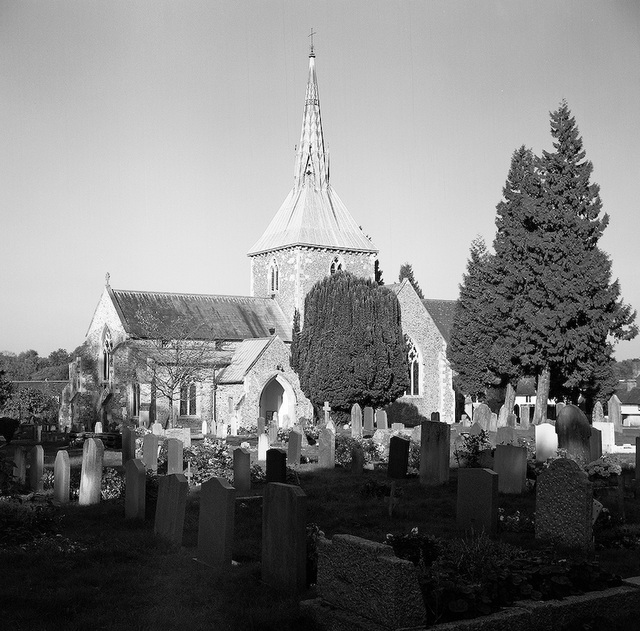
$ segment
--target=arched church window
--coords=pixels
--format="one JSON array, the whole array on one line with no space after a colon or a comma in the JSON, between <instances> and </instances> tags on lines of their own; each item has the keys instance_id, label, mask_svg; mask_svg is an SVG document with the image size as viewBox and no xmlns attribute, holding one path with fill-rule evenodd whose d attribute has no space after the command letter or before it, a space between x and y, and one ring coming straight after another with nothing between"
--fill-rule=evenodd
<instances>
[{"instance_id":1,"label":"arched church window","mask_svg":"<svg viewBox=\"0 0 640 631\"><path fill-rule=\"evenodd\" d=\"M138 417L140 408L140 384L134 382L131 386L131 417Z\"/></svg>"},{"instance_id":2,"label":"arched church window","mask_svg":"<svg viewBox=\"0 0 640 631\"><path fill-rule=\"evenodd\" d=\"M278 265L275 259L273 259L270 264L269 269L268 279L270 292L273 293L279 291L279 270Z\"/></svg>"},{"instance_id":3,"label":"arched church window","mask_svg":"<svg viewBox=\"0 0 640 631\"><path fill-rule=\"evenodd\" d=\"M103 335L102 354L102 368L101 373L102 381L106 382L110 382L112 377L113 355L113 346L112 337L109 329L105 328Z\"/></svg>"},{"instance_id":4,"label":"arched church window","mask_svg":"<svg viewBox=\"0 0 640 631\"><path fill-rule=\"evenodd\" d=\"M408 336L406 337L408 352L409 375L410 379L409 389L404 394L412 396L420 396L420 381L421 383L420 374L420 355L418 350L413 341Z\"/></svg>"},{"instance_id":5,"label":"arched church window","mask_svg":"<svg viewBox=\"0 0 640 631\"><path fill-rule=\"evenodd\" d=\"M334 274L338 271L342 271L344 267L343 261L342 261L341 257L337 256L335 256L331 264L330 271L331 276L332 275Z\"/></svg>"},{"instance_id":6,"label":"arched church window","mask_svg":"<svg viewBox=\"0 0 640 631\"><path fill-rule=\"evenodd\" d=\"M193 416L197 414L196 404L197 400L196 393L196 384L192 382L190 383L182 383L180 390L180 416Z\"/></svg>"}]
</instances>

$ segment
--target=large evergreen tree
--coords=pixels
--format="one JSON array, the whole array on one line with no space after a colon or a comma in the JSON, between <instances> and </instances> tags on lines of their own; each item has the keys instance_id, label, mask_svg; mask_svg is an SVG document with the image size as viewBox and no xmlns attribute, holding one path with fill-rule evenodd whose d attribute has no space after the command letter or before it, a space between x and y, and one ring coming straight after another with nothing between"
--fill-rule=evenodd
<instances>
[{"instance_id":1,"label":"large evergreen tree","mask_svg":"<svg viewBox=\"0 0 640 631\"><path fill-rule=\"evenodd\" d=\"M406 278L411 284L418 295L422 299L424 299L424 296L420 287L417 281L414 276L414 272L410 263L407 262L401 265L399 273L399 281L402 282L402 280Z\"/></svg>"},{"instance_id":2,"label":"large evergreen tree","mask_svg":"<svg viewBox=\"0 0 640 631\"><path fill-rule=\"evenodd\" d=\"M334 409L348 411L355 402L365 406L380 407L400 397L409 386L406 346L400 323L400 306L394 293L370 280L360 278L346 272L337 272L314 285L305 298L304 324L296 342L296 355L291 361L299 375L302 390L315 406L319 406L327 400Z\"/></svg>"}]
</instances>

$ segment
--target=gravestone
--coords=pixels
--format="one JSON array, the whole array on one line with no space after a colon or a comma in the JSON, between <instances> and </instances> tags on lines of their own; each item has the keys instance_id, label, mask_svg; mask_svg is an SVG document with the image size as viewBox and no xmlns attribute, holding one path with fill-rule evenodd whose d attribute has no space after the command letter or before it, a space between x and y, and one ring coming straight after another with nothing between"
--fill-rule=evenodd
<instances>
[{"instance_id":1,"label":"gravestone","mask_svg":"<svg viewBox=\"0 0 640 631\"><path fill-rule=\"evenodd\" d=\"M220 421L215 424L215 435L218 440L226 440L228 435L228 429L227 425L224 421Z\"/></svg>"},{"instance_id":2,"label":"gravestone","mask_svg":"<svg viewBox=\"0 0 640 631\"><path fill-rule=\"evenodd\" d=\"M614 425L614 432L622 432L622 424L621 403L619 398L614 393L608 401L608 421Z\"/></svg>"},{"instance_id":3,"label":"gravestone","mask_svg":"<svg viewBox=\"0 0 640 631\"><path fill-rule=\"evenodd\" d=\"M326 427L320 431L318 442L318 464L320 468L324 468L333 469L335 466L335 433L330 428Z\"/></svg>"},{"instance_id":4,"label":"gravestone","mask_svg":"<svg viewBox=\"0 0 640 631\"><path fill-rule=\"evenodd\" d=\"M146 472L145 467L141 459L131 459L125 465L125 519L129 519L142 521L145 519L146 485Z\"/></svg>"},{"instance_id":5,"label":"gravestone","mask_svg":"<svg viewBox=\"0 0 640 631\"><path fill-rule=\"evenodd\" d=\"M274 412L271 420L270 425L274 425L276 428L280 427L280 421L278 412Z\"/></svg>"},{"instance_id":6,"label":"gravestone","mask_svg":"<svg viewBox=\"0 0 640 631\"><path fill-rule=\"evenodd\" d=\"M27 460L26 453L24 447L19 446L15 450L13 458L14 462L13 474L19 484L24 485L26 484Z\"/></svg>"},{"instance_id":7,"label":"gravestone","mask_svg":"<svg viewBox=\"0 0 640 631\"><path fill-rule=\"evenodd\" d=\"M291 466L296 466L300 464L302 440L302 434L296 431L292 430L289 433L288 447L287 452L287 463Z\"/></svg>"},{"instance_id":8,"label":"gravestone","mask_svg":"<svg viewBox=\"0 0 640 631\"><path fill-rule=\"evenodd\" d=\"M69 503L70 479L70 464L69 455L66 450L62 449L57 452L54 464L54 498L58 503Z\"/></svg>"},{"instance_id":9,"label":"gravestone","mask_svg":"<svg viewBox=\"0 0 640 631\"><path fill-rule=\"evenodd\" d=\"M229 424L229 435L233 436L237 436L238 434L238 430L239 424L238 419L236 414L235 414L231 416Z\"/></svg>"},{"instance_id":10,"label":"gravestone","mask_svg":"<svg viewBox=\"0 0 640 631\"><path fill-rule=\"evenodd\" d=\"M517 417L514 413L510 413L508 414L507 415L507 427L515 428L516 426Z\"/></svg>"},{"instance_id":11,"label":"gravestone","mask_svg":"<svg viewBox=\"0 0 640 631\"><path fill-rule=\"evenodd\" d=\"M467 417L470 421L473 417L473 413L474 409L472 398L468 396L465 396L464 403L464 410Z\"/></svg>"},{"instance_id":12,"label":"gravestone","mask_svg":"<svg viewBox=\"0 0 640 631\"><path fill-rule=\"evenodd\" d=\"M94 429L94 433L99 434L103 433L103 423L99 421L95 423Z\"/></svg>"},{"instance_id":13,"label":"gravestone","mask_svg":"<svg viewBox=\"0 0 640 631\"><path fill-rule=\"evenodd\" d=\"M398 436L392 436L390 440L389 449L388 467L387 474L389 478L396 479L405 479L407 473L410 442L408 439Z\"/></svg>"},{"instance_id":14,"label":"gravestone","mask_svg":"<svg viewBox=\"0 0 640 631\"><path fill-rule=\"evenodd\" d=\"M475 422L470 426L468 434L473 435L479 435L483 430L483 429L479 423Z\"/></svg>"},{"instance_id":15,"label":"gravestone","mask_svg":"<svg viewBox=\"0 0 640 631\"><path fill-rule=\"evenodd\" d=\"M497 414L493 413L490 416L488 432L496 432L498 428L499 423L498 422L498 418Z\"/></svg>"},{"instance_id":16,"label":"gravestone","mask_svg":"<svg viewBox=\"0 0 640 631\"><path fill-rule=\"evenodd\" d=\"M567 450L568 454L572 455L575 459L584 464L589 461L590 453L590 448L591 426L583 412L576 406L569 404L564 407L556 419L555 430L558 436L558 448Z\"/></svg>"},{"instance_id":17,"label":"gravestone","mask_svg":"<svg viewBox=\"0 0 640 631\"><path fill-rule=\"evenodd\" d=\"M330 415L331 409L330 405L328 401L325 401L322 410L323 408L324 416L324 421L325 427L331 420Z\"/></svg>"},{"instance_id":18,"label":"gravestone","mask_svg":"<svg viewBox=\"0 0 640 631\"><path fill-rule=\"evenodd\" d=\"M356 474L362 474L364 467L364 451L361 445L357 444L352 447L351 452L351 465L350 472Z\"/></svg>"},{"instance_id":19,"label":"gravestone","mask_svg":"<svg viewBox=\"0 0 640 631\"><path fill-rule=\"evenodd\" d=\"M427 486L435 486L447 483L449 479L450 457L450 426L446 423L423 421L421 425L420 476L420 484Z\"/></svg>"},{"instance_id":20,"label":"gravestone","mask_svg":"<svg viewBox=\"0 0 640 631\"><path fill-rule=\"evenodd\" d=\"M332 608L346 611L351 623L354 615L363 620L357 624L341 624L336 622L326 627L336 631L362 629L423 629L426 617L424 601L419 587L418 570L411 562L397 557L391 546L349 535L337 534L330 540L323 537L318 538L318 571L316 588L318 596Z\"/></svg>"},{"instance_id":21,"label":"gravestone","mask_svg":"<svg viewBox=\"0 0 640 631\"><path fill-rule=\"evenodd\" d=\"M500 493L515 494L522 494L525 488L526 483L527 461L527 448L510 445L498 445L495 450L494 459L494 470L498 475L498 489Z\"/></svg>"},{"instance_id":22,"label":"gravestone","mask_svg":"<svg viewBox=\"0 0 640 631\"><path fill-rule=\"evenodd\" d=\"M251 488L250 465L250 452L240 447L233 450L234 486L238 494L248 493Z\"/></svg>"},{"instance_id":23,"label":"gravestone","mask_svg":"<svg viewBox=\"0 0 640 631\"><path fill-rule=\"evenodd\" d=\"M497 426L495 431L497 431L497 428L507 426L507 416L509 412L506 406L503 404L500 408L497 421Z\"/></svg>"},{"instance_id":24,"label":"gravestone","mask_svg":"<svg viewBox=\"0 0 640 631\"><path fill-rule=\"evenodd\" d=\"M590 463L598 459L602 456L602 435L601 431L596 428L592 427L591 431L590 444Z\"/></svg>"},{"instance_id":25,"label":"gravestone","mask_svg":"<svg viewBox=\"0 0 640 631\"><path fill-rule=\"evenodd\" d=\"M382 409L378 409L375 413L375 425L376 429L380 429L384 430L388 429L388 419L386 410ZM366 412L366 407L365 410Z\"/></svg>"},{"instance_id":26,"label":"gravestone","mask_svg":"<svg viewBox=\"0 0 640 631\"><path fill-rule=\"evenodd\" d=\"M151 429L153 434L157 436L160 436L164 435L164 432L162 424L158 422L154 422L152 425Z\"/></svg>"},{"instance_id":27,"label":"gravestone","mask_svg":"<svg viewBox=\"0 0 640 631\"><path fill-rule=\"evenodd\" d=\"M556 415L556 419L557 419L560 413L564 408L566 404L563 402L557 402L555 408Z\"/></svg>"},{"instance_id":28,"label":"gravestone","mask_svg":"<svg viewBox=\"0 0 640 631\"><path fill-rule=\"evenodd\" d=\"M440 413L437 411L435 411L431 413L430 418L431 422L440 422Z\"/></svg>"},{"instance_id":29,"label":"gravestone","mask_svg":"<svg viewBox=\"0 0 640 631\"><path fill-rule=\"evenodd\" d=\"M124 426L122 430L122 465L124 466L131 459L135 458L136 440L136 435L134 430L130 427Z\"/></svg>"},{"instance_id":30,"label":"gravestone","mask_svg":"<svg viewBox=\"0 0 640 631\"><path fill-rule=\"evenodd\" d=\"M154 526L154 533L172 544L181 546L182 542L188 485L186 477L182 474L173 474L159 477L158 495Z\"/></svg>"},{"instance_id":31,"label":"gravestone","mask_svg":"<svg viewBox=\"0 0 640 631\"><path fill-rule=\"evenodd\" d=\"M81 471L81 477L79 493L79 505L90 505L99 503L101 496L101 485L103 468L104 446L100 439L93 438L89 438L84 441Z\"/></svg>"},{"instance_id":32,"label":"gravestone","mask_svg":"<svg viewBox=\"0 0 640 631\"><path fill-rule=\"evenodd\" d=\"M605 417L603 407L601 402L597 401L594 406L592 413L592 423L599 422L605 422Z\"/></svg>"},{"instance_id":33,"label":"gravestone","mask_svg":"<svg viewBox=\"0 0 640 631\"><path fill-rule=\"evenodd\" d=\"M470 531L478 534L484 532L489 535L496 535L498 525L498 474L488 469L482 468L460 468L458 472L457 499L457 525L459 529Z\"/></svg>"},{"instance_id":34,"label":"gravestone","mask_svg":"<svg viewBox=\"0 0 640 631\"><path fill-rule=\"evenodd\" d=\"M527 429L530 427L531 417L531 407L527 405L520 405L520 425L522 429Z\"/></svg>"},{"instance_id":35,"label":"gravestone","mask_svg":"<svg viewBox=\"0 0 640 631\"><path fill-rule=\"evenodd\" d=\"M167 474L172 474L183 473L184 469L183 456L183 442L174 438L170 438L166 440L167 446Z\"/></svg>"},{"instance_id":36,"label":"gravestone","mask_svg":"<svg viewBox=\"0 0 640 631\"><path fill-rule=\"evenodd\" d=\"M557 453L558 445L558 439L554 426L548 423L544 423L535 426L536 456L536 461L544 462L550 458L555 458Z\"/></svg>"},{"instance_id":37,"label":"gravestone","mask_svg":"<svg viewBox=\"0 0 640 631\"><path fill-rule=\"evenodd\" d=\"M603 453L611 453L614 451L615 443L615 427L613 423L605 422L594 422L592 427L600 431L601 433L601 448Z\"/></svg>"},{"instance_id":38,"label":"gravestone","mask_svg":"<svg viewBox=\"0 0 640 631\"><path fill-rule=\"evenodd\" d=\"M143 409L141 404L141 408L139 412L138 421L138 427L143 428L148 428L150 420L150 413L148 409Z\"/></svg>"},{"instance_id":39,"label":"gravestone","mask_svg":"<svg viewBox=\"0 0 640 631\"><path fill-rule=\"evenodd\" d=\"M517 437L517 433L516 428L509 426L498 428L496 436L496 445L517 445L518 443Z\"/></svg>"},{"instance_id":40,"label":"gravestone","mask_svg":"<svg viewBox=\"0 0 640 631\"><path fill-rule=\"evenodd\" d=\"M357 403L352 406L351 411L351 437L357 439L362 438L363 431L362 420L362 411L359 405Z\"/></svg>"},{"instance_id":41,"label":"gravestone","mask_svg":"<svg viewBox=\"0 0 640 631\"><path fill-rule=\"evenodd\" d=\"M535 535L537 539L553 542L571 548L587 549L592 546L593 531L592 526L593 494L592 485L588 480L587 474L583 472L574 460L560 458L551 462L550 466L541 472L537 479L536 488L536 504Z\"/></svg>"},{"instance_id":42,"label":"gravestone","mask_svg":"<svg viewBox=\"0 0 640 631\"><path fill-rule=\"evenodd\" d=\"M488 431L491 417L491 410L488 405L482 403L477 406L475 410L474 421L479 424L482 429Z\"/></svg>"},{"instance_id":43,"label":"gravestone","mask_svg":"<svg viewBox=\"0 0 640 631\"><path fill-rule=\"evenodd\" d=\"M393 423L391 427L392 430L395 431L399 430L403 430L405 427L403 423Z\"/></svg>"},{"instance_id":44,"label":"gravestone","mask_svg":"<svg viewBox=\"0 0 640 631\"><path fill-rule=\"evenodd\" d=\"M271 448L267 450L266 459L266 482L286 483L286 461L287 455L285 451L281 449Z\"/></svg>"},{"instance_id":45,"label":"gravestone","mask_svg":"<svg viewBox=\"0 0 640 631\"><path fill-rule=\"evenodd\" d=\"M466 414L462 414L460 421L462 427L470 427L471 425L471 421L467 414L465 413Z\"/></svg>"},{"instance_id":46,"label":"gravestone","mask_svg":"<svg viewBox=\"0 0 640 631\"><path fill-rule=\"evenodd\" d=\"M306 560L307 556L306 527L307 511L305 493L297 486L275 483L266 485L263 502L261 576L263 582L275 589L290 594L301 593L306 587Z\"/></svg>"},{"instance_id":47,"label":"gravestone","mask_svg":"<svg viewBox=\"0 0 640 631\"><path fill-rule=\"evenodd\" d=\"M329 419L325 426L328 429L333 432L333 433L335 437L336 431L336 427L333 421L334 420Z\"/></svg>"},{"instance_id":48,"label":"gravestone","mask_svg":"<svg viewBox=\"0 0 640 631\"><path fill-rule=\"evenodd\" d=\"M258 451L257 456L259 462L266 462L267 452L269 448L269 439L267 435L263 433L258 435Z\"/></svg>"},{"instance_id":49,"label":"gravestone","mask_svg":"<svg viewBox=\"0 0 640 631\"><path fill-rule=\"evenodd\" d=\"M159 440L157 434L146 434L143 438L143 457L142 459L146 469L152 471L157 471L158 465L158 450Z\"/></svg>"},{"instance_id":50,"label":"gravestone","mask_svg":"<svg viewBox=\"0 0 640 631\"><path fill-rule=\"evenodd\" d=\"M236 491L225 478L213 477L201 484L197 560L212 566L230 566L232 562L232 551L233 547Z\"/></svg>"},{"instance_id":51,"label":"gravestone","mask_svg":"<svg viewBox=\"0 0 640 631\"><path fill-rule=\"evenodd\" d=\"M367 436L372 436L375 431L374 418L374 413L373 408L369 407L364 407L364 421L363 434Z\"/></svg>"},{"instance_id":52,"label":"gravestone","mask_svg":"<svg viewBox=\"0 0 640 631\"><path fill-rule=\"evenodd\" d=\"M269 444L272 445L276 444L278 441L278 427L276 423L272 421L269 426L268 436L269 438Z\"/></svg>"},{"instance_id":53,"label":"gravestone","mask_svg":"<svg viewBox=\"0 0 640 631\"><path fill-rule=\"evenodd\" d=\"M208 424L206 420L203 420L201 426L201 432L203 436L207 436L208 432Z\"/></svg>"},{"instance_id":54,"label":"gravestone","mask_svg":"<svg viewBox=\"0 0 640 631\"><path fill-rule=\"evenodd\" d=\"M257 423L257 432L259 436L265 432L265 421L264 417L259 417Z\"/></svg>"},{"instance_id":55,"label":"gravestone","mask_svg":"<svg viewBox=\"0 0 640 631\"><path fill-rule=\"evenodd\" d=\"M289 415L285 413L285 414L282 415L281 426L284 429L290 429L291 427L291 419Z\"/></svg>"}]
</instances>

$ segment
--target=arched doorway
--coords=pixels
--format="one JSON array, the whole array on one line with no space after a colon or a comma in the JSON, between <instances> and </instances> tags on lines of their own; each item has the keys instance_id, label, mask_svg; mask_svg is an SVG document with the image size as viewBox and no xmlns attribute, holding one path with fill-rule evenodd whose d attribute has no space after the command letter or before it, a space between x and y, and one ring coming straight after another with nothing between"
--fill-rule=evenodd
<instances>
[{"instance_id":1,"label":"arched doorway","mask_svg":"<svg viewBox=\"0 0 640 631\"><path fill-rule=\"evenodd\" d=\"M292 387L285 378L278 374L269 379L265 384L260 397L259 408L259 415L269 421L273 418L274 413L277 413L279 427L291 427L296 421L296 402L295 393Z\"/></svg>"}]
</instances>

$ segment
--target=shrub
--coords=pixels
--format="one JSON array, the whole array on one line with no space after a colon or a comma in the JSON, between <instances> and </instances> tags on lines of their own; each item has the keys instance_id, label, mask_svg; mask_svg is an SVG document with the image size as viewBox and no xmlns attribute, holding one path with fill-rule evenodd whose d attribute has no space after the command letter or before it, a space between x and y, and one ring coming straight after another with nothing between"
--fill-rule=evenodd
<instances>
[{"instance_id":1,"label":"shrub","mask_svg":"<svg viewBox=\"0 0 640 631\"><path fill-rule=\"evenodd\" d=\"M353 448L359 445L363 448L365 463L370 463L381 460L382 453L379 445L370 439L359 439L337 434L335 441L335 460L336 464L345 467L350 466L351 460L351 452Z\"/></svg>"},{"instance_id":2,"label":"shrub","mask_svg":"<svg viewBox=\"0 0 640 631\"><path fill-rule=\"evenodd\" d=\"M31 542L37 537L55 535L59 528L59 514L55 506L50 502L42 503L24 502L14 497L2 497L0 501L0 549L4 549L22 546Z\"/></svg>"},{"instance_id":3,"label":"shrub","mask_svg":"<svg viewBox=\"0 0 640 631\"><path fill-rule=\"evenodd\" d=\"M492 446L490 442L488 432L482 430L477 434L461 434L462 444L455 449L454 456L460 467L480 467L480 452L491 448Z\"/></svg>"},{"instance_id":4,"label":"shrub","mask_svg":"<svg viewBox=\"0 0 640 631\"><path fill-rule=\"evenodd\" d=\"M194 484L199 484L215 476L232 480L233 476L233 460L225 441L206 438L200 443L196 444L184 449L184 457L191 468L191 482Z\"/></svg>"},{"instance_id":5,"label":"shrub","mask_svg":"<svg viewBox=\"0 0 640 631\"><path fill-rule=\"evenodd\" d=\"M405 425L405 427L414 427L419 425L424 421L429 419L421 415L417 407L413 404L400 401L395 401L385 408L387 415L389 426L390 426L394 423L401 423Z\"/></svg>"}]
</instances>

